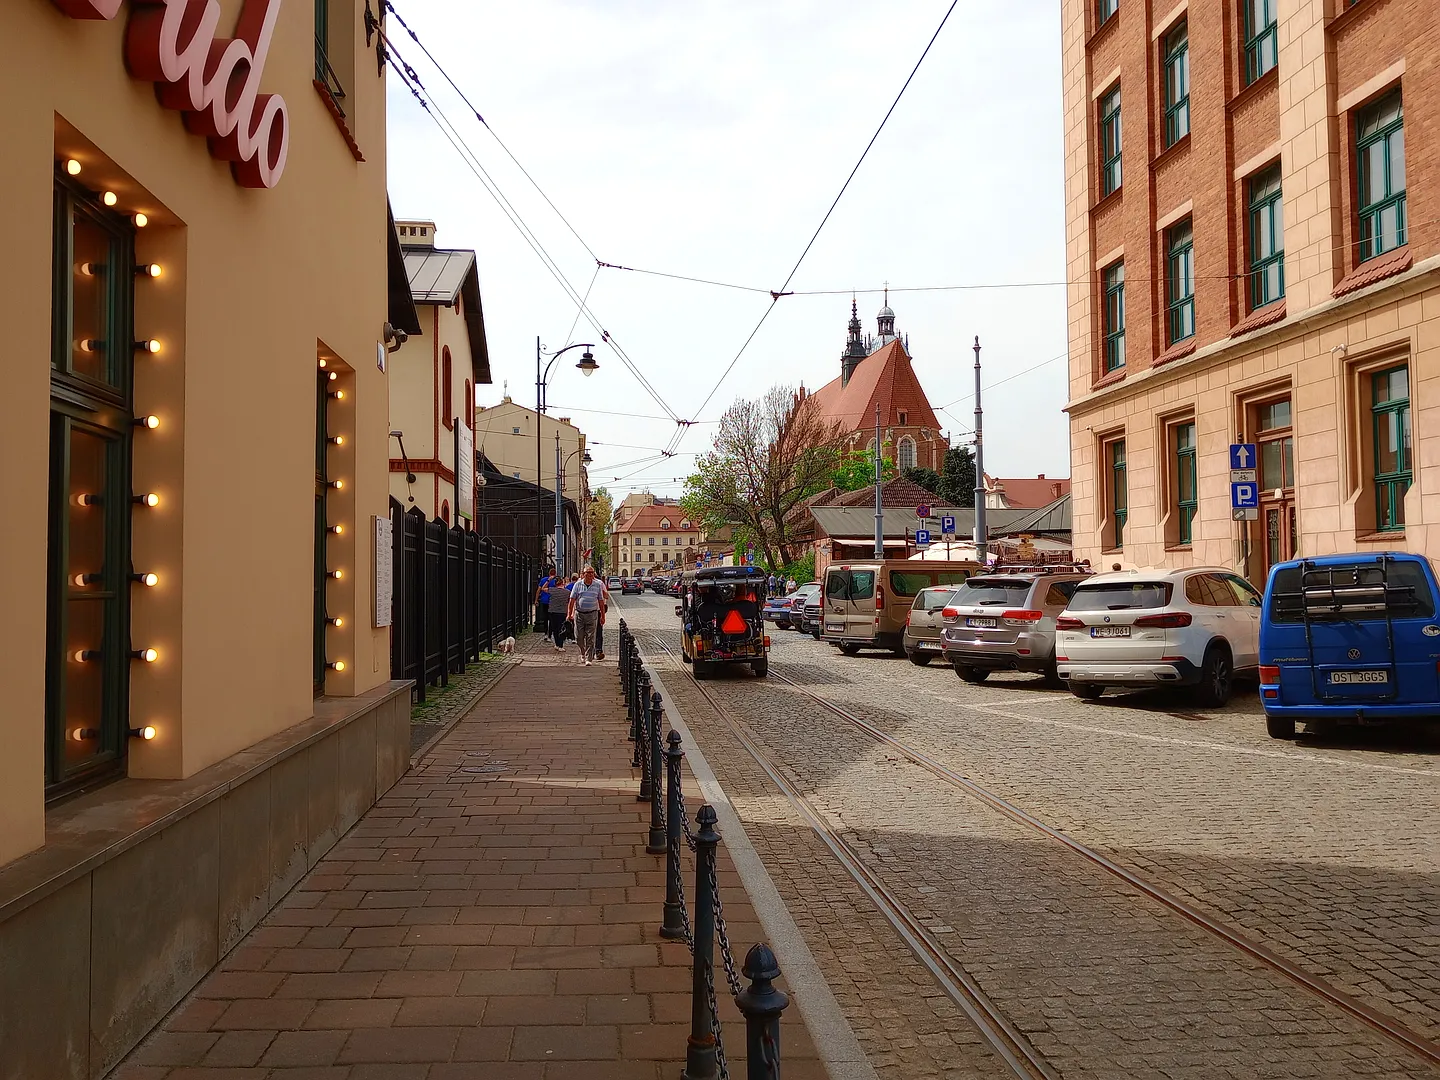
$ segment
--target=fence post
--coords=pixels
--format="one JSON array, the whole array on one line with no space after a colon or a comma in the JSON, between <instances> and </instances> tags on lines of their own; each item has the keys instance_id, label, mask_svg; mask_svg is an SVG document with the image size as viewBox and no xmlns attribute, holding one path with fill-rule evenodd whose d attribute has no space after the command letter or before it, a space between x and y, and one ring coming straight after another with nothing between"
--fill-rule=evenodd
<instances>
[{"instance_id":1,"label":"fence post","mask_svg":"<svg viewBox=\"0 0 1440 1080\"><path fill-rule=\"evenodd\" d=\"M692 1009L691 1032L687 1040L686 1066L681 1080L713 1080L717 1075L717 1044L711 1000L714 995L713 970L713 942L715 927L713 882L716 850L720 837L714 828L718 816L709 804L701 807L697 815L695 901L694 916L694 947L692 977Z\"/></svg>"},{"instance_id":2,"label":"fence post","mask_svg":"<svg viewBox=\"0 0 1440 1080\"><path fill-rule=\"evenodd\" d=\"M661 769L663 714L662 696L655 691L650 698L650 740L648 750L649 793L651 802L651 819L646 852L652 854L665 854L667 850L667 841L664 816L664 795Z\"/></svg>"},{"instance_id":3,"label":"fence post","mask_svg":"<svg viewBox=\"0 0 1440 1080\"><path fill-rule=\"evenodd\" d=\"M641 768L640 782L636 797L638 802L651 799L651 772L648 761L650 749L652 725L655 719L651 714L650 706L651 698L651 683L649 673L643 671L637 695L640 721L635 748L635 764Z\"/></svg>"},{"instance_id":4,"label":"fence post","mask_svg":"<svg viewBox=\"0 0 1440 1080\"><path fill-rule=\"evenodd\" d=\"M661 937L670 940L682 940L685 934L682 904L680 897L681 875L681 851L683 823L681 811L683 750L679 733L672 729L667 736L668 746L665 752L667 800L666 811L667 851L666 894L663 906L663 919L660 931Z\"/></svg>"},{"instance_id":5,"label":"fence post","mask_svg":"<svg viewBox=\"0 0 1440 1080\"><path fill-rule=\"evenodd\" d=\"M631 664L631 676L628 700L628 705L631 722L630 738L635 744L632 755L632 766L639 766L639 758L640 718L637 698L641 671L641 662L638 655L632 655Z\"/></svg>"},{"instance_id":6,"label":"fence post","mask_svg":"<svg viewBox=\"0 0 1440 1080\"><path fill-rule=\"evenodd\" d=\"M780 1018L789 1003L788 995L773 986L773 980L780 976L777 958L766 943L756 943L748 952L741 971L752 982L736 996L736 1003L746 1022L747 1042L747 1080L780 1080Z\"/></svg>"}]
</instances>

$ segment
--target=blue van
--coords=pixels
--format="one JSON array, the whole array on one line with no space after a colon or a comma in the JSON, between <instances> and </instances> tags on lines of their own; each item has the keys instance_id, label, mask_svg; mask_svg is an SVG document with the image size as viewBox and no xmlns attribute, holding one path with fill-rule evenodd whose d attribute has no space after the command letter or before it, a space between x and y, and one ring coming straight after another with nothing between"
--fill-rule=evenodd
<instances>
[{"instance_id":1,"label":"blue van","mask_svg":"<svg viewBox=\"0 0 1440 1080\"><path fill-rule=\"evenodd\" d=\"M1283 562L1272 567L1265 591L1259 641L1260 696L1270 737L1293 739L1297 723L1355 722L1374 723L1440 718L1440 619L1436 618L1437 581L1434 569L1426 557L1410 553L1386 552L1337 555Z\"/></svg>"}]
</instances>

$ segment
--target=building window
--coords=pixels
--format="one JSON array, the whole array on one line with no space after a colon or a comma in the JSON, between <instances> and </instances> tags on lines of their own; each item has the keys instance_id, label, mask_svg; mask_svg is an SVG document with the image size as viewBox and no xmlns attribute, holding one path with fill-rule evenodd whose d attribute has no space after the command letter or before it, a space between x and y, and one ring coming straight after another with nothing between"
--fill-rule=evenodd
<instances>
[{"instance_id":1,"label":"building window","mask_svg":"<svg viewBox=\"0 0 1440 1080\"><path fill-rule=\"evenodd\" d=\"M1252 310L1261 308L1284 297L1284 243L1283 208L1280 165L1276 164L1255 176L1249 183L1250 294Z\"/></svg>"},{"instance_id":2,"label":"building window","mask_svg":"<svg viewBox=\"0 0 1440 1080\"><path fill-rule=\"evenodd\" d=\"M1193 229L1191 221L1187 220L1167 230L1167 264L1166 277L1168 308L1168 340L1171 345L1195 335Z\"/></svg>"},{"instance_id":3,"label":"building window","mask_svg":"<svg viewBox=\"0 0 1440 1080\"><path fill-rule=\"evenodd\" d=\"M131 464L134 266L133 229L127 219L104 208L96 195L58 176L54 186L51 378L48 529L49 533L45 722L45 786L47 796L55 797L119 768L126 753L130 667L131 515Z\"/></svg>"},{"instance_id":4,"label":"building window","mask_svg":"<svg viewBox=\"0 0 1440 1080\"><path fill-rule=\"evenodd\" d=\"M897 464L900 471L916 467L916 447L914 441L908 437L902 437L898 443L897 454Z\"/></svg>"},{"instance_id":5,"label":"building window","mask_svg":"<svg viewBox=\"0 0 1440 1080\"><path fill-rule=\"evenodd\" d=\"M1122 137L1120 88L1118 84L1101 99L1100 110L1101 150L1101 198L1109 195L1120 187L1122 182Z\"/></svg>"},{"instance_id":6,"label":"building window","mask_svg":"<svg viewBox=\"0 0 1440 1080\"><path fill-rule=\"evenodd\" d=\"M655 538L653 535L648 537L648 542L649 546L655 546Z\"/></svg>"},{"instance_id":7,"label":"building window","mask_svg":"<svg viewBox=\"0 0 1440 1080\"><path fill-rule=\"evenodd\" d=\"M669 546L669 540L668 536L666 537L662 537L661 544L662 542L662 546Z\"/></svg>"},{"instance_id":8,"label":"building window","mask_svg":"<svg viewBox=\"0 0 1440 1080\"><path fill-rule=\"evenodd\" d=\"M315 41L314 52L315 66L314 79L325 89L340 117L345 117L346 92L330 60L331 36L329 31L330 17L330 0L314 0L314 21Z\"/></svg>"},{"instance_id":9,"label":"building window","mask_svg":"<svg viewBox=\"0 0 1440 1080\"><path fill-rule=\"evenodd\" d=\"M1126 458L1125 443L1123 439L1118 439L1105 444L1105 455L1109 471L1110 519L1111 549L1123 548L1123 535L1128 512L1128 492L1126 478Z\"/></svg>"},{"instance_id":10,"label":"building window","mask_svg":"<svg viewBox=\"0 0 1440 1080\"><path fill-rule=\"evenodd\" d=\"M1180 545L1190 545L1193 539L1193 522L1198 506L1198 489L1196 455L1196 426L1194 421L1174 425L1175 484L1177 523L1177 540Z\"/></svg>"},{"instance_id":11,"label":"building window","mask_svg":"<svg viewBox=\"0 0 1440 1080\"><path fill-rule=\"evenodd\" d=\"M1188 24L1183 21L1166 36L1164 43L1165 147L1170 148L1190 132L1190 113L1189 100L1190 78L1188 51Z\"/></svg>"},{"instance_id":12,"label":"building window","mask_svg":"<svg viewBox=\"0 0 1440 1080\"><path fill-rule=\"evenodd\" d=\"M440 376L442 387L441 391L442 403L441 418L444 425L447 429L453 429L454 423L452 381L453 373L452 355L449 347L445 346L442 350L442 363Z\"/></svg>"},{"instance_id":13,"label":"building window","mask_svg":"<svg viewBox=\"0 0 1440 1080\"><path fill-rule=\"evenodd\" d=\"M1402 97L1398 90L1359 113L1357 120L1357 158L1360 225L1360 261L1364 261L1404 245L1407 241L1405 160Z\"/></svg>"},{"instance_id":14,"label":"building window","mask_svg":"<svg viewBox=\"0 0 1440 1080\"><path fill-rule=\"evenodd\" d=\"M1119 0L1097 0L1098 25L1103 25L1118 12Z\"/></svg>"},{"instance_id":15,"label":"building window","mask_svg":"<svg viewBox=\"0 0 1440 1080\"><path fill-rule=\"evenodd\" d=\"M1254 82L1277 65L1277 28L1276 11L1279 0L1243 0L1245 17L1246 86Z\"/></svg>"},{"instance_id":16,"label":"building window","mask_svg":"<svg viewBox=\"0 0 1440 1080\"><path fill-rule=\"evenodd\" d=\"M463 413L467 426L473 430L474 424L474 396L471 382L468 378L464 380L464 392Z\"/></svg>"},{"instance_id":17,"label":"building window","mask_svg":"<svg viewBox=\"0 0 1440 1080\"><path fill-rule=\"evenodd\" d=\"M1103 271L1104 296L1103 327L1104 368L1107 373L1123 367L1125 363L1125 320L1124 265L1120 260Z\"/></svg>"},{"instance_id":18,"label":"building window","mask_svg":"<svg viewBox=\"0 0 1440 1080\"><path fill-rule=\"evenodd\" d=\"M1259 483L1263 492L1294 488L1294 456L1291 403L1289 398L1257 406L1255 411L1258 448Z\"/></svg>"},{"instance_id":19,"label":"building window","mask_svg":"<svg viewBox=\"0 0 1440 1080\"><path fill-rule=\"evenodd\" d=\"M898 422L899 426L907 426L908 422L908 413L902 410L898 412Z\"/></svg>"},{"instance_id":20,"label":"building window","mask_svg":"<svg viewBox=\"0 0 1440 1080\"><path fill-rule=\"evenodd\" d=\"M1410 405L1407 368L1402 366L1372 375L1373 460L1377 531L1401 530L1404 526L1404 497L1412 481Z\"/></svg>"}]
</instances>

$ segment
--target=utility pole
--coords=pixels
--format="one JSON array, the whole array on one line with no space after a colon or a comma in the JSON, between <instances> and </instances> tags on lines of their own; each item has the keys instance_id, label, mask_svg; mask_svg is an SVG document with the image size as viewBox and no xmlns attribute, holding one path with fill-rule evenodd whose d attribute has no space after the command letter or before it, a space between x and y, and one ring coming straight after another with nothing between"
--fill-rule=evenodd
<instances>
[{"instance_id":1,"label":"utility pole","mask_svg":"<svg viewBox=\"0 0 1440 1080\"><path fill-rule=\"evenodd\" d=\"M883 450L881 442L881 408L877 403L875 411L875 453L874 457L875 475L875 512L874 555L877 560L882 560L884 556L883 533L884 535L882 496L882 470Z\"/></svg>"},{"instance_id":2,"label":"utility pole","mask_svg":"<svg viewBox=\"0 0 1440 1080\"><path fill-rule=\"evenodd\" d=\"M974 509L974 525L973 540L976 559L982 566L986 565L988 537L986 517L983 462L982 413L981 396L981 346L976 335L974 347L975 406L974 410L975 446L974 464L975 470Z\"/></svg>"},{"instance_id":3,"label":"utility pole","mask_svg":"<svg viewBox=\"0 0 1440 1080\"><path fill-rule=\"evenodd\" d=\"M538 571L542 573L546 562L543 547L544 526L543 521L543 489L541 485L541 456L542 452L541 437L541 420L545 407L542 368L542 343L537 335L536 344L537 367L536 372L536 506L536 536L535 540Z\"/></svg>"},{"instance_id":4,"label":"utility pole","mask_svg":"<svg viewBox=\"0 0 1440 1080\"><path fill-rule=\"evenodd\" d=\"M556 437L556 452L555 531L555 543L557 574L563 572L564 566L563 525L563 507L561 443L560 434L557 430Z\"/></svg>"}]
</instances>

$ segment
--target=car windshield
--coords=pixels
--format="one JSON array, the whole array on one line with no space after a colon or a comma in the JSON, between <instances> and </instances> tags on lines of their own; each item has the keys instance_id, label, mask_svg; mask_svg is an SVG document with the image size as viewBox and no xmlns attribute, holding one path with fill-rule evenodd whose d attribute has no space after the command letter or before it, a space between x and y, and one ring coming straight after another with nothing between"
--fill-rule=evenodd
<instances>
[{"instance_id":1,"label":"car windshield","mask_svg":"<svg viewBox=\"0 0 1440 1080\"><path fill-rule=\"evenodd\" d=\"M1075 612L1164 608L1169 605L1172 594L1172 584L1168 582L1133 582L1082 584L1076 589L1068 605L1068 610Z\"/></svg>"},{"instance_id":2,"label":"car windshield","mask_svg":"<svg viewBox=\"0 0 1440 1080\"><path fill-rule=\"evenodd\" d=\"M1024 603L1033 582L1028 579L994 578L972 578L958 588L952 602L958 606L1018 606Z\"/></svg>"},{"instance_id":3,"label":"car windshield","mask_svg":"<svg viewBox=\"0 0 1440 1080\"><path fill-rule=\"evenodd\" d=\"M913 610L922 611L933 611L945 607L956 590L954 586L944 585L946 586L931 587L923 590L918 594L912 606Z\"/></svg>"}]
</instances>

